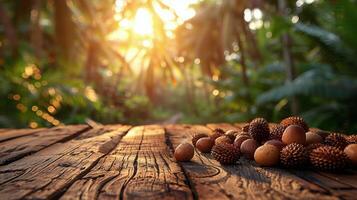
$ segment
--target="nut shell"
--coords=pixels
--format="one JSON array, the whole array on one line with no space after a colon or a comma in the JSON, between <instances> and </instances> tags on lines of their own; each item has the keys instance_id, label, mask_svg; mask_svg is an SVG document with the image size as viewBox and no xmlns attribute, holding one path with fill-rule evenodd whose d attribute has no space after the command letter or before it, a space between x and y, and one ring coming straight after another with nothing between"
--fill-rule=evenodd
<instances>
[{"instance_id":1,"label":"nut shell","mask_svg":"<svg viewBox=\"0 0 357 200\"><path fill-rule=\"evenodd\" d=\"M232 144L233 143L233 139L232 141L231 138L225 135L221 136L216 139L215 138L215 142L214 140L215 144L224 143Z\"/></svg>"},{"instance_id":2,"label":"nut shell","mask_svg":"<svg viewBox=\"0 0 357 200\"><path fill-rule=\"evenodd\" d=\"M273 166L278 164L279 163L280 151L276 146L268 144L266 144L259 147L255 150L254 157L256 163L262 166Z\"/></svg>"},{"instance_id":3,"label":"nut shell","mask_svg":"<svg viewBox=\"0 0 357 200\"><path fill-rule=\"evenodd\" d=\"M240 151L243 156L247 158L252 160L254 159L254 155L255 151L259 146L258 142L253 139L248 139L244 141L243 142L240 147Z\"/></svg>"},{"instance_id":4,"label":"nut shell","mask_svg":"<svg viewBox=\"0 0 357 200\"><path fill-rule=\"evenodd\" d=\"M282 141L274 139L273 140L269 140L264 143L264 145L272 145L276 146L279 150L280 151L285 145L286 144L282 143Z\"/></svg>"},{"instance_id":5,"label":"nut shell","mask_svg":"<svg viewBox=\"0 0 357 200\"><path fill-rule=\"evenodd\" d=\"M307 124L303 118L301 117L296 116L292 116L287 118L286 118L281 121L281 122L279 123L285 127L287 127L291 125L297 125L301 127L306 131L304 132L308 132L309 130L309 128Z\"/></svg>"},{"instance_id":6,"label":"nut shell","mask_svg":"<svg viewBox=\"0 0 357 200\"><path fill-rule=\"evenodd\" d=\"M250 122L248 132L252 138L258 142L261 142L266 140L269 138L270 132L269 125L267 121L263 118L256 118Z\"/></svg>"},{"instance_id":7,"label":"nut shell","mask_svg":"<svg viewBox=\"0 0 357 200\"><path fill-rule=\"evenodd\" d=\"M346 139L342 134L337 133L333 133L329 135L325 138L324 143L327 145L336 147L342 150L348 145L348 143Z\"/></svg>"},{"instance_id":8,"label":"nut shell","mask_svg":"<svg viewBox=\"0 0 357 200\"><path fill-rule=\"evenodd\" d=\"M347 138L346 139L349 144L357 144L357 135L350 135L345 137Z\"/></svg>"},{"instance_id":9,"label":"nut shell","mask_svg":"<svg viewBox=\"0 0 357 200\"><path fill-rule=\"evenodd\" d=\"M285 129L285 127L279 124L278 124L274 126L273 126L270 132L270 137L268 137L272 140L274 139L281 140L282 138L283 133Z\"/></svg>"},{"instance_id":10,"label":"nut shell","mask_svg":"<svg viewBox=\"0 0 357 200\"><path fill-rule=\"evenodd\" d=\"M198 140L196 144L196 148L201 152L206 153L210 152L214 144L214 141L209 137L203 137Z\"/></svg>"},{"instance_id":11,"label":"nut shell","mask_svg":"<svg viewBox=\"0 0 357 200\"><path fill-rule=\"evenodd\" d=\"M281 150L280 155L280 160L282 165L289 168L294 168L302 166L308 161L307 152L305 148L302 144L293 143L286 146Z\"/></svg>"},{"instance_id":12,"label":"nut shell","mask_svg":"<svg viewBox=\"0 0 357 200\"><path fill-rule=\"evenodd\" d=\"M306 137L304 129L297 125L289 125L285 130L282 137L282 142L285 144L293 144L291 143L305 144L306 142Z\"/></svg>"},{"instance_id":13,"label":"nut shell","mask_svg":"<svg viewBox=\"0 0 357 200\"><path fill-rule=\"evenodd\" d=\"M239 158L240 154L238 149L234 147L234 145L233 144L221 143L213 146L211 153L214 159L215 159L222 164L232 164L236 162Z\"/></svg>"},{"instance_id":14,"label":"nut shell","mask_svg":"<svg viewBox=\"0 0 357 200\"><path fill-rule=\"evenodd\" d=\"M352 163L355 165L357 165L357 144L351 144L347 146L344 150L344 152Z\"/></svg>"},{"instance_id":15,"label":"nut shell","mask_svg":"<svg viewBox=\"0 0 357 200\"><path fill-rule=\"evenodd\" d=\"M239 133L237 130L229 130L225 132L225 135L229 137L232 141L234 141L236 137Z\"/></svg>"},{"instance_id":16,"label":"nut shell","mask_svg":"<svg viewBox=\"0 0 357 200\"><path fill-rule=\"evenodd\" d=\"M247 124L242 127L242 131L244 132L248 132L249 130L249 123Z\"/></svg>"},{"instance_id":17,"label":"nut shell","mask_svg":"<svg viewBox=\"0 0 357 200\"><path fill-rule=\"evenodd\" d=\"M246 140L249 139L251 139L250 135L246 134L242 134L238 135L234 141L234 145L238 148L240 148L242 143Z\"/></svg>"},{"instance_id":18,"label":"nut shell","mask_svg":"<svg viewBox=\"0 0 357 200\"><path fill-rule=\"evenodd\" d=\"M310 131L306 133L306 143L307 145L312 144L321 143L323 142L323 138L318 134Z\"/></svg>"},{"instance_id":19,"label":"nut shell","mask_svg":"<svg viewBox=\"0 0 357 200\"><path fill-rule=\"evenodd\" d=\"M207 137L208 137L208 135L204 133L198 133L194 134L194 135L192 139L192 143L195 147L197 142L200 138Z\"/></svg>"},{"instance_id":20,"label":"nut shell","mask_svg":"<svg viewBox=\"0 0 357 200\"><path fill-rule=\"evenodd\" d=\"M312 150L312 151L309 156L310 160L310 162L314 168L319 169L317 170L332 171L337 171L342 169L346 166L348 162L348 158L346 154L340 149L336 147L330 146L323 146Z\"/></svg>"},{"instance_id":21,"label":"nut shell","mask_svg":"<svg viewBox=\"0 0 357 200\"><path fill-rule=\"evenodd\" d=\"M213 130L213 133L210 137L214 140L221 136L223 136L225 132L224 131L223 129L217 128Z\"/></svg>"},{"instance_id":22,"label":"nut shell","mask_svg":"<svg viewBox=\"0 0 357 200\"><path fill-rule=\"evenodd\" d=\"M189 161L193 158L194 154L194 148L191 144L187 143L183 143L179 145L175 148L174 156L177 161L181 161L184 162Z\"/></svg>"}]
</instances>

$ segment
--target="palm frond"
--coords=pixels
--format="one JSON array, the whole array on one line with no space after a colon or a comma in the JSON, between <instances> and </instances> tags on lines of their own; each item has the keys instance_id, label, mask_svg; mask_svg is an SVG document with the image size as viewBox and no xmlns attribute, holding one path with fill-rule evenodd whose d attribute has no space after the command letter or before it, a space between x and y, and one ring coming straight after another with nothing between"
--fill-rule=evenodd
<instances>
[{"instance_id":1,"label":"palm frond","mask_svg":"<svg viewBox=\"0 0 357 200\"><path fill-rule=\"evenodd\" d=\"M321 43L324 48L325 46L325 50L329 51L333 57L334 59L350 64L357 65L357 63L355 59L354 60L355 55L352 49L348 48L341 39L338 35L322 28L317 26L304 24L305 23L298 23L296 24L295 25L295 29L300 32L301 32L314 39Z\"/></svg>"},{"instance_id":2,"label":"palm frond","mask_svg":"<svg viewBox=\"0 0 357 200\"><path fill-rule=\"evenodd\" d=\"M285 98L304 95L309 96L314 96L335 99L344 99L352 97L353 95L357 93L357 80L351 78L346 76L338 75L334 74L329 66L321 65L325 67L318 68L314 68L302 74L298 77L292 82L281 86L276 87L268 91L261 94L256 100L257 104L262 104L267 102L276 101Z\"/></svg>"}]
</instances>

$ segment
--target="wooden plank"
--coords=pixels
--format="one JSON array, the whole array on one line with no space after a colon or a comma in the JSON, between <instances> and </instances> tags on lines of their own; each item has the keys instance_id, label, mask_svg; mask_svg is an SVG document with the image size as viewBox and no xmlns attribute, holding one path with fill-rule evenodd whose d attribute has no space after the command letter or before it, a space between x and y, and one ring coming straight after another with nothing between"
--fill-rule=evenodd
<instances>
[{"instance_id":1,"label":"wooden plank","mask_svg":"<svg viewBox=\"0 0 357 200\"><path fill-rule=\"evenodd\" d=\"M12 129L0 131L0 142L6 141L12 139L24 136L38 132L44 130L44 128L40 128L36 129Z\"/></svg>"},{"instance_id":2,"label":"wooden plank","mask_svg":"<svg viewBox=\"0 0 357 200\"><path fill-rule=\"evenodd\" d=\"M60 199L141 199L192 199L192 193L185 181L185 177L178 164L174 162L171 151L166 144L166 141L164 129L155 125L150 126L141 126L132 128L115 149L108 155L102 158L94 168L85 176L74 183Z\"/></svg>"},{"instance_id":3,"label":"wooden plank","mask_svg":"<svg viewBox=\"0 0 357 200\"><path fill-rule=\"evenodd\" d=\"M338 199L336 197L325 194L326 190L301 179L280 169L274 168L264 168L256 166L248 161L241 159L239 164L228 166L222 166L208 154L203 154L197 151L196 152L192 162L180 163L184 169L187 176L190 180L193 188L199 199ZM194 132L210 132L211 130L202 126L196 126L170 125L165 128L174 147L184 141L190 141Z\"/></svg>"},{"instance_id":4,"label":"wooden plank","mask_svg":"<svg viewBox=\"0 0 357 200\"><path fill-rule=\"evenodd\" d=\"M357 191L354 186L338 181L335 180L330 177L325 176L319 173L321 173L322 172L305 171L307 170L302 171L298 170L291 170L291 172L308 181L315 184L319 185L319 186L324 188L329 191L329 193L340 198L345 199L356 199L355 195Z\"/></svg>"},{"instance_id":5,"label":"wooden plank","mask_svg":"<svg viewBox=\"0 0 357 200\"><path fill-rule=\"evenodd\" d=\"M55 144L21 160L16 161L8 165L0 167L0 196L4 199L43 199L58 198L71 184L85 175L98 161L102 157L110 152L116 146L123 135L131 127L127 126L123 126L113 131L104 133L97 136L94 132L102 131L102 129L92 129L87 132L90 135L94 135L93 137L68 141L68 142Z\"/></svg>"},{"instance_id":6,"label":"wooden plank","mask_svg":"<svg viewBox=\"0 0 357 200\"><path fill-rule=\"evenodd\" d=\"M15 129L5 128L1 128L0 130L0 134L1 133L13 130Z\"/></svg>"},{"instance_id":7,"label":"wooden plank","mask_svg":"<svg viewBox=\"0 0 357 200\"><path fill-rule=\"evenodd\" d=\"M342 172L336 174L336 173L318 172L321 175L329 178L335 181L342 183L351 187L355 189L357 189L357 175L355 172L355 171L350 170L346 170Z\"/></svg>"},{"instance_id":8,"label":"wooden plank","mask_svg":"<svg viewBox=\"0 0 357 200\"><path fill-rule=\"evenodd\" d=\"M14 139L10 140L0 143L0 165L4 165L24 157L25 156L38 151L42 149L58 142L63 142L71 139L77 136L89 128L87 125L77 125L73 126L60 127L51 129L46 129L38 132Z\"/></svg>"}]
</instances>

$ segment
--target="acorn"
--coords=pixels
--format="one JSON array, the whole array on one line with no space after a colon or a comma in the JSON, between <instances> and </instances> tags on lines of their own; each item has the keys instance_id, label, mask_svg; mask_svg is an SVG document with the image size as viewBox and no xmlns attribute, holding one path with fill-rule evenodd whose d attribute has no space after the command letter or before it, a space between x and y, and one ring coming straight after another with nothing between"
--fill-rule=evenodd
<instances>
[{"instance_id":1,"label":"acorn","mask_svg":"<svg viewBox=\"0 0 357 200\"><path fill-rule=\"evenodd\" d=\"M244 141L243 141L241 145L240 146L240 151L244 157L245 157L252 160L254 159L254 155L255 151L259 146L258 142L253 139L248 139Z\"/></svg>"},{"instance_id":2,"label":"acorn","mask_svg":"<svg viewBox=\"0 0 357 200\"><path fill-rule=\"evenodd\" d=\"M229 130L225 132L225 135L229 137L232 141L234 141L236 137L239 133L237 130Z\"/></svg>"},{"instance_id":3,"label":"acorn","mask_svg":"<svg viewBox=\"0 0 357 200\"><path fill-rule=\"evenodd\" d=\"M282 141L274 139L273 140L269 140L264 143L265 146L267 144L276 146L279 150L280 151L285 145Z\"/></svg>"},{"instance_id":4,"label":"acorn","mask_svg":"<svg viewBox=\"0 0 357 200\"><path fill-rule=\"evenodd\" d=\"M321 143L323 142L323 138L318 134L310 131L308 132L306 132L306 144L310 144Z\"/></svg>"},{"instance_id":5,"label":"acorn","mask_svg":"<svg viewBox=\"0 0 357 200\"><path fill-rule=\"evenodd\" d=\"M221 136L223 136L225 132L224 131L223 129L217 128L213 130L213 133L210 137L214 140Z\"/></svg>"},{"instance_id":6,"label":"acorn","mask_svg":"<svg viewBox=\"0 0 357 200\"><path fill-rule=\"evenodd\" d=\"M197 142L200 138L207 137L208 137L208 135L204 133L198 133L194 134L194 135L192 139L192 143L195 147Z\"/></svg>"},{"instance_id":7,"label":"acorn","mask_svg":"<svg viewBox=\"0 0 357 200\"><path fill-rule=\"evenodd\" d=\"M291 116L291 117L286 118L281 121L280 124L286 128L287 127L291 125L297 125L301 127L306 131L304 132L308 132L309 130L309 128L307 124L304 120L303 118L295 116Z\"/></svg>"},{"instance_id":8,"label":"acorn","mask_svg":"<svg viewBox=\"0 0 357 200\"><path fill-rule=\"evenodd\" d=\"M280 155L280 160L282 165L289 168L294 168L302 166L308 161L307 152L304 146L302 144L294 143L293 143L286 146L281 150Z\"/></svg>"},{"instance_id":9,"label":"acorn","mask_svg":"<svg viewBox=\"0 0 357 200\"><path fill-rule=\"evenodd\" d=\"M194 154L194 148L191 144L187 143L183 143L179 145L175 148L174 156L177 161L181 161L186 162L184 161L189 161L193 158Z\"/></svg>"},{"instance_id":10,"label":"acorn","mask_svg":"<svg viewBox=\"0 0 357 200\"><path fill-rule=\"evenodd\" d=\"M231 138L225 135L221 136L216 139L215 138L215 142L214 140L215 144L223 143L232 144L233 144L233 140L231 140Z\"/></svg>"},{"instance_id":11,"label":"acorn","mask_svg":"<svg viewBox=\"0 0 357 200\"><path fill-rule=\"evenodd\" d=\"M258 164L262 166L273 166L279 163L280 151L276 146L268 144L266 144L261 146L256 149L254 155L254 159L256 162Z\"/></svg>"},{"instance_id":12,"label":"acorn","mask_svg":"<svg viewBox=\"0 0 357 200\"><path fill-rule=\"evenodd\" d=\"M196 148L203 153L207 153L210 152L214 144L214 141L209 137L203 137L198 140L196 144Z\"/></svg>"},{"instance_id":13,"label":"acorn","mask_svg":"<svg viewBox=\"0 0 357 200\"><path fill-rule=\"evenodd\" d=\"M337 133L333 133L331 134L325 138L324 143L327 145L336 147L342 150L348 145L348 143L344 136L341 134Z\"/></svg>"},{"instance_id":14,"label":"acorn","mask_svg":"<svg viewBox=\"0 0 357 200\"><path fill-rule=\"evenodd\" d=\"M279 124L278 124L274 126L273 126L270 132L270 137L268 138L272 140L274 139L281 140L282 138L283 133L285 129L285 127Z\"/></svg>"},{"instance_id":15,"label":"acorn","mask_svg":"<svg viewBox=\"0 0 357 200\"><path fill-rule=\"evenodd\" d=\"M234 141L233 145L234 144L237 148L240 148L241 145L245 140L250 139L251 139L250 135L246 133L247 134L242 134L238 135Z\"/></svg>"},{"instance_id":16,"label":"acorn","mask_svg":"<svg viewBox=\"0 0 357 200\"><path fill-rule=\"evenodd\" d=\"M357 135L350 135L345 137L348 143L351 144L357 144Z\"/></svg>"},{"instance_id":17,"label":"acorn","mask_svg":"<svg viewBox=\"0 0 357 200\"><path fill-rule=\"evenodd\" d=\"M256 118L250 122L249 127L248 133L250 134L252 138L258 142L261 142L267 140L269 137L270 131L268 122L263 118Z\"/></svg>"},{"instance_id":18,"label":"acorn","mask_svg":"<svg viewBox=\"0 0 357 200\"><path fill-rule=\"evenodd\" d=\"M336 147L330 146L323 146L313 150L309 155L310 161L313 167L319 170L330 171L337 171L342 169L346 166L348 162L348 158L346 154L340 149Z\"/></svg>"},{"instance_id":19,"label":"acorn","mask_svg":"<svg viewBox=\"0 0 357 200\"><path fill-rule=\"evenodd\" d=\"M357 144L349 144L344 150L344 152L347 156L351 162L352 163L355 165L357 165Z\"/></svg>"},{"instance_id":20,"label":"acorn","mask_svg":"<svg viewBox=\"0 0 357 200\"><path fill-rule=\"evenodd\" d=\"M285 144L289 144L294 143L303 144L303 146L306 142L306 135L304 129L297 125L289 125L284 131L282 137L282 142Z\"/></svg>"},{"instance_id":21,"label":"acorn","mask_svg":"<svg viewBox=\"0 0 357 200\"><path fill-rule=\"evenodd\" d=\"M231 144L223 143L218 143L220 144L215 144L212 149L211 153L214 159L215 159L222 164L232 164L236 162L239 158L240 154L238 149L233 146L235 145Z\"/></svg>"}]
</instances>

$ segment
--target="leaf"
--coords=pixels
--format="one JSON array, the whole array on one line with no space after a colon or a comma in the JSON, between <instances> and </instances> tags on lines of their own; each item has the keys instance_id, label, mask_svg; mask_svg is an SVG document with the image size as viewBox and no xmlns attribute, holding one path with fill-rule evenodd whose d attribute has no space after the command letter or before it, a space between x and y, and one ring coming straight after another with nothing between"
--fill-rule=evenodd
<instances>
[{"instance_id":1,"label":"leaf","mask_svg":"<svg viewBox=\"0 0 357 200\"><path fill-rule=\"evenodd\" d=\"M314 96L335 99L344 99L353 97L357 92L357 80L351 78L346 76L338 75L334 74L329 66L321 65L319 69L316 67L302 74L290 83L286 83L285 85L276 87L258 96L256 100L257 104L262 104L267 102L276 101L285 98L299 95Z\"/></svg>"}]
</instances>

